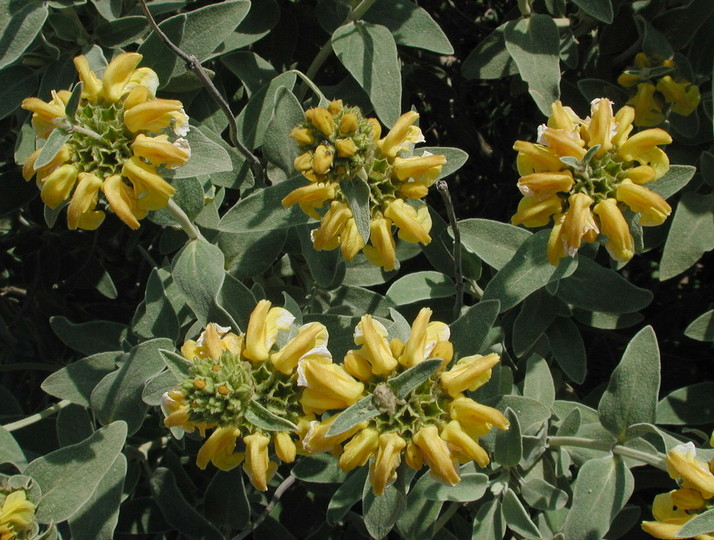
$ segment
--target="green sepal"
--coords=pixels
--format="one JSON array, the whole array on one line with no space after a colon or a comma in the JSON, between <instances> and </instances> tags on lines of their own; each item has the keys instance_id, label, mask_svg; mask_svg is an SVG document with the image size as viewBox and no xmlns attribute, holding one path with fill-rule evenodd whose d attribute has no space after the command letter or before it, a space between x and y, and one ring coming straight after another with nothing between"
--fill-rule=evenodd
<instances>
[{"instance_id":1,"label":"green sepal","mask_svg":"<svg viewBox=\"0 0 714 540\"><path fill-rule=\"evenodd\" d=\"M296 425L288 420L273 413L255 401L251 401L245 411L245 419L257 427L267 431L293 431L299 429Z\"/></svg>"},{"instance_id":2,"label":"green sepal","mask_svg":"<svg viewBox=\"0 0 714 540\"><path fill-rule=\"evenodd\" d=\"M70 137L70 133L59 128L55 128L50 134L46 142L35 161L34 166L35 170L48 164L52 161L65 143Z\"/></svg>"},{"instance_id":3,"label":"green sepal","mask_svg":"<svg viewBox=\"0 0 714 540\"><path fill-rule=\"evenodd\" d=\"M409 393L420 385L432 375L439 370L443 363L443 359L428 359L417 364L394 378L389 380L389 384L398 399L404 399Z\"/></svg>"},{"instance_id":4,"label":"green sepal","mask_svg":"<svg viewBox=\"0 0 714 540\"><path fill-rule=\"evenodd\" d=\"M158 349L167 367L176 377L178 381L182 381L190 377L191 375L190 371L193 363L191 361L176 353L165 349Z\"/></svg>"},{"instance_id":5,"label":"green sepal","mask_svg":"<svg viewBox=\"0 0 714 540\"><path fill-rule=\"evenodd\" d=\"M357 402L340 413L336 419L331 425L326 434L327 437L335 436L345 432L362 422L380 414L381 412L374 402L373 395L370 395Z\"/></svg>"},{"instance_id":6,"label":"green sepal","mask_svg":"<svg viewBox=\"0 0 714 540\"><path fill-rule=\"evenodd\" d=\"M344 193L356 224L357 229L365 243L369 242L371 217L370 204L370 189L366 181L358 176L348 179L340 181L340 190Z\"/></svg>"}]
</instances>

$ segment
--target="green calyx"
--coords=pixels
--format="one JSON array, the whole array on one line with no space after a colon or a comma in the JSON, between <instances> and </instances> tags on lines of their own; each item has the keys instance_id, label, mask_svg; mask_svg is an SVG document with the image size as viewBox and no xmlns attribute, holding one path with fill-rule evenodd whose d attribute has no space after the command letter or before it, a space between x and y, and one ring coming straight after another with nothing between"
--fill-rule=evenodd
<instances>
[{"instance_id":1,"label":"green calyx","mask_svg":"<svg viewBox=\"0 0 714 540\"><path fill-rule=\"evenodd\" d=\"M130 146L132 138L127 132L123 122L123 106L119 104L85 102L78 107L74 121L79 129L73 130L69 143L74 149L75 157L73 161L82 172L91 172L101 177L120 174L124 162L133 155ZM91 132L100 135L101 139L91 136Z\"/></svg>"}]
</instances>

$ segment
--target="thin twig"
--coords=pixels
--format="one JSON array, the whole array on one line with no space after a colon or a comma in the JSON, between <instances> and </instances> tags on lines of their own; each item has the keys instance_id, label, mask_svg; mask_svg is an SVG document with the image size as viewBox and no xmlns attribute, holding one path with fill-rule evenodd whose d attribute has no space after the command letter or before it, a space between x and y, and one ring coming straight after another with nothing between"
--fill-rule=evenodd
<instances>
[{"instance_id":1,"label":"thin twig","mask_svg":"<svg viewBox=\"0 0 714 540\"><path fill-rule=\"evenodd\" d=\"M438 180L436 184L437 189L444 201L446 207L447 213L454 238L453 256L454 260L454 272L455 290L456 296L454 308L454 319L459 317L463 303L464 283L463 278L461 254L461 237L452 200L445 180Z\"/></svg>"},{"instance_id":2,"label":"thin twig","mask_svg":"<svg viewBox=\"0 0 714 540\"><path fill-rule=\"evenodd\" d=\"M173 199L169 199L168 202L167 209L188 236L190 240L194 240L202 238L202 236L199 231L194 225L183 210Z\"/></svg>"},{"instance_id":3,"label":"thin twig","mask_svg":"<svg viewBox=\"0 0 714 540\"><path fill-rule=\"evenodd\" d=\"M295 483L295 477L289 475L277 488L269 504L265 508L262 514L255 520L251 526L240 533L231 540L241 540L249 535L258 528L272 511L279 501L280 497Z\"/></svg>"},{"instance_id":4,"label":"thin twig","mask_svg":"<svg viewBox=\"0 0 714 540\"><path fill-rule=\"evenodd\" d=\"M219 106L229 121L229 137L231 142L250 163L256 182L262 182L264 173L262 164L256 156L239 140L236 120L227 102L213 83L196 56L187 54L171 42L159 27L150 12L144 0L139 0L140 5L147 20L154 31L165 44L173 53L184 61L187 69L197 75L210 95Z\"/></svg>"}]
</instances>

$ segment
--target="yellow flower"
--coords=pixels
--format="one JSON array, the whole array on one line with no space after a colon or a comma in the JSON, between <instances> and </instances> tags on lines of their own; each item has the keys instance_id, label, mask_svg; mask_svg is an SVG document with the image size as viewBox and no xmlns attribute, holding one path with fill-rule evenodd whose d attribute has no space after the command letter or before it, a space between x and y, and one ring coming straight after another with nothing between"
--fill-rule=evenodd
<instances>
[{"instance_id":1,"label":"yellow flower","mask_svg":"<svg viewBox=\"0 0 714 540\"><path fill-rule=\"evenodd\" d=\"M275 343L280 330L287 331L294 320L294 316L284 308L272 308L270 302L266 300L260 300L250 317L246 333L243 355L250 360L256 362L262 362L269 359L270 350Z\"/></svg>"},{"instance_id":2,"label":"yellow flower","mask_svg":"<svg viewBox=\"0 0 714 540\"><path fill-rule=\"evenodd\" d=\"M490 380L491 372L491 368L497 364L500 360L499 355L492 353L486 356L476 355L462 358L448 371L441 374L440 379L442 385L447 392L453 397L457 397L467 389L474 391L481 386Z\"/></svg>"},{"instance_id":3,"label":"yellow flower","mask_svg":"<svg viewBox=\"0 0 714 540\"><path fill-rule=\"evenodd\" d=\"M298 331L297 335L282 347L281 350L270 355L270 360L277 370L287 375L293 373L299 361L313 350L326 346L329 336L327 329L320 323L314 322L303 325Z\"/></svg>"},{"instance_id":4,"label":"yellow flower","mask_svg":"<svg viewBox=\"0 0 714 540\"><path fill-rule=\"evenodd\" d=\"M634 240L631 234L627 223L618 207L616 199L605 199L594 206L593 211L596 216L598 216L601 226L601 232L605 235L607 239L604 244L608 252L613 259L623 263L629 261L634 254Z\"/></svg>"},{"instance_id":5,"label":"yellow flower","mask_svg":"<svg viewBox=\"0 0 714 540\"><path fill-rule=\"evenodd\" d=\"M406 445L405 440L395 433L384 433L379 436L379 443L375 459L370 465L369 476L375 495L380 495L384 494L385 489L396 480L396 470L401 461L401 453Z\"/></svg>"},{"instance_id":6,"label":"yellow flower","mask_svg":"<svg viewBox=\"0 0 714 540\"><path fill-rule=\"evenodd\" d=\"M185 138L171 139L165 130L172 127L175 134L186 134L188 122L180 101L156 99L154 95L158 84L158 77L151 69L137 67L143 56L137 53L121 53L108 64L100 81L84 56L75 57L74 63L83 86L80 100L75 113L71 118L65 116L65 106L71 94L67 91L52 92L52 101L44 102L36 98L26 98L21 107L33 112L33 125L39 139L45 138L55 129L65 129L69 135L67 142L49 163L36 167L40 150L34 152L23 164L23 177L29 180L34 174L42 193L42 200L51 208L55 208L71 197L67 217L69 229L96 229L104 219L102 193L108 208L130 227L136 229L149 211L165 207L176 190L157 173L157 167L175 168L184 165L190 157L190 148Z\"/></svg>"},{"instance_id":7,"label":"yellow flower","mask_svg":"<svg viewBox=\"0 0 714 540\"><path fill-rule=\"evenodd\" d=\"M78 183L70 202L67 214L67 221L69 229L74 229L79 228L89 230L93 230L99 227L105 218L105 212L95 210L98 200L98 195L103 183L101 179L94 174L82 172L78 176Z\"/></svg>"},{"instance_id":8,"label":"yellow flower","mask_svg":"<svg viewBox=\"0 0 714 540\"><path fill-rule=\"evenodd\" d=\"M641 83L637 85L637 93L627 101L627 105L631 105L635 110L635 123L640 126L647 127L657 126L663 122L666 118L662 111L662 107L656 100L654 96L656 89L654 85L650 83Z\"/></svg>"},{"instance_id":9,"label":"yellow flower","mask_svg":"<svg viewBox=\"0 0 714 540\"><path fill-rule=\"evenodd\" d=\"M605 98L592 101L591 117L581 119L559 102L553 103L553 112L547 123L539 128L537 144L518 140L514 146L518 153L517 161L520 178L517 186L524 196L511 220L514 225L522 224L528 227L543 227L553 222L547 248L548 261L555 266L566 254L573 258L582 244L596 241L601 230L603 235L600 239L612 257L621 262L627 262L634 255L634 243L626 220L617 205L618 201L627 204L633 211L641 214L640 223L644 225L660 225L671 211L665 200L641 185L663 176L669 170L669 158L659 146L671 143L671 136L661 129L648 129L630 136L637 113L633 107L625 106L614 115L611 102Z\"/></svg>"},{"instance_id":10,"label":"yellow flower","mask_svg":"<svg viewBox=\"0 0 714 540\"><path fill-rule=\"evenodd\" d=\"M361 382L355 381L344 369L341 365L333 364L328 352L327 355L320 356L316 354L307 357L300 360L297 370L298 376L298 385L306 388L301 401L306 412L316 412L321 413L329 409L345 408L353 404L361 398L365 387ZM323 396L331 406L327 407L316 407L312 401L306 408L305 395Z\"/></svg>"},{"instance_id":11,"label":"yellow flower","mask_svg":"<svg viewBox=\"0 0 714 540\"><path fill-rule=\"evenodd\" d=\"M467 389L475 389L488 381L492 367L500 360L496 354L479 355L463 358L448 372L442 372L453 355L453 346L449 341L449 327L442 322L430 320L432 314L430 309L424 307L413 321L409 338L404 342L396 338L389 340L386 328L369 315L364 315L355 330L355 343L362 348L346 352L343 369L326 360L301 359L299 368L300 376L326 396L324 404L343 402L340 408L345 408L360 399L370 399L380 413L343 432L328 438L327 434L333 424L344 413L339 412L323 422L314 421L303 439L303 448L312 453L328 451L340 456L339 465L344 472L365 464L372 457L369 475L374 494L381 495L396 477L396 470L404 454L407 465L418 470L425 464L430 467L432 476L452 485L460 481L458 462L474 460L483 467L489 463L488 455L477 441L494 427L508 430L508 420L497 410L480 404L460 393ZM439 358L445 361L436 365L436 372L406 395L396 394L389 381L429 358ZM306 402L307 387L302 399L303 409L308 413L319 410L314 401Z\"/></svg>"},{"instance_id":12,"label":"yellow flower","mask_svg":"<svg viewBox=\"0 0 714 540\"><path fill-rule=\"evenodd\" d=\"M196 463L199 468L205 469L209 462L221 470L227 471L233 469L243 461L244 456L240 453L234 453L236 445L236 441L240 434L240 429L233 427L220 427L214 431L202 446L197 455Z\"/></svg>"},{"instance_id":13,"label":"yellow flower","mask_svg":"<svg viewBox=\"0 0 714 540\"><path fill-rule=\"evenodd\" d=\"M657 84L657 89L664 97L666 102L672 104L672 111L683 116L688 116L697 108L700 102L700 94L699 87L690 83L687 81L675 82L671 76L665 76L660 79Z\"/></svg>"},{"instance_id":14,"label":"yellow flower","mask_svg":"<svg viewBox=\"0 0 714 540\"><path fill-rule=\"evenodd\" d=\"M681 479L683 487L698 490L705 499L714 498L714 476L708 464L697 459L696 456L696 450L691 442L686 445L680 445L669 451L666 458L668 472L673 479Z\"/></svg>"},{"instance_id":15,"label":"yellow flower","mask_svg":"<svg viewBox=\"0 0 714 540\"><path fill-rule=\"evenodd\" d=\"M623 180L616 192L617 200L627 204L633 211L641 214L640 220L640 224L644 226L656 226L662 224L671 212L671 207L660 195L649 190L646 187L634 184L628 180Z\"/></svg>"},{"instance_id":16,"label":"yellow flower","mask_svg":"<svg viewBox=\"0 0 714 540\"><path fill-rule=\"evenodd\" d=\"M24 490L15 490L6 495L0 509L0 537L4 540L12 540L20 535L19 537L25 538L24 533L28 531L34 522L35 505L27 499L27 496Z\"/></svg>"},{"instance_id":17,"label":"yellow flower","mask_svg":"<svg viewBox=\"0 0 714 540\"><path fill-rule=\"evenodd\" d=\"M296 446L290 435L286 432L278 432L274 434L273 443L275 448L276 454L281 461L287 463L292 463L296 457Z\"/></svg>"},{"instance_id":18,"label":"yellow flower","mask_svg":"<svg viewBox=\"0 0 714 540\"><path fill-rule=\"evenodd\" d=\"M350 261L362 250L370 262L389 271L397 266L393 228L394 224L401 239L413 243L430 243L431 216L424 204L406 205L406 199L422 199L441 173L446 157L425 152L420 156L413 155L414 145L424 140L419 128L414 125L419 115L412 111L401 116L386 136L380 140L381 128L376 119L364 118L358 107L347 107L339 100L335 100L336 105L309 109L305 114L305 122L291 129L290 137L298 143L301 153L294 161L294 168L312 184L294 190L281 201L285 208L298 203L302 210L312 218L320 220L321 225L313 235L313 246L319 250L332 250L340 246L343 258ZM369 189L368 207L370 222L370 236L367 240L360 234L348 203L348 194L343 192L344 182L364 182ZM322 210L326 202L330 203L326 210Z\"/></svg>"},{"instance_id":19,"label":"yellow flower","mask_svg":"<svg viewBox=\"0 0 714 540\"><path fill-rule=\"evenodd\" d=\"M451 485L455 485L460 481L459 470L456 460L452 456L446 441L442 439L439 435L437 427L433 425L428 425L420 429L414 436L414 442L420 449L423 457L426 463L429 467L432 475L444 482Z\"/></svg>"},{"instance_id":20,"label":"yellow flower","mask_svg":"<svg viewBox=\"0 0 714 540\"><path fill-rule=\"evenodd\" d=\"M268 451L268 446L270 442L270 438L260 433L254 433L243 438L246 446L245 461L243 467L254 487L261 491L266 491L268 483L277 469L277 464L269 460Z\"/></svg>"}]
</instances>

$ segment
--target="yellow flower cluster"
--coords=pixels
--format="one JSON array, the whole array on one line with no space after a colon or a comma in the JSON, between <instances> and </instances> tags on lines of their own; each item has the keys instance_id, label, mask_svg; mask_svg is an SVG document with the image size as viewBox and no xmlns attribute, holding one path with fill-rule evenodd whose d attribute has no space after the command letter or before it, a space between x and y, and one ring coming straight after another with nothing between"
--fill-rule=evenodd
<instances>
[{"instance_id":1,"label":"yellow flower cluster","mask_svg":"<svg viewBox=\"0 0 714 540\"><path fill-rule=\"evenodd\" d=\"M303 153L295 159L294 166L311 183L288 194L282 201L284 208L297 204L305 213L321 221L320 227L313 233L313 246L319 250L330 250L339 247L345 260L352 260L362 249L370 262L387 270L393 270L397 263L392 227L396 228L401 239L409 242L426 244L430 242L431 219L427 207L420 201L438 177L447 159L442 155L433 155L426 152L420 156L413 155L414 145L424 140L420 129L414 124L420 115L411 111L401 116L386 136L381 138L381 126L375 118L364 118L359 108L343 106L342 100L335 100L327 108L319 107L306 110L304 123L295 127L290 135L298 144ZM348 182L366 182L369 188L369 211L370 223L368 239L359 231L346 191ZM327 209L322 214L318 211L327 204Z\"/></svg>"},{"instance_id":2,"label":"yellow flower cluster","mask_svg":"<svg viewBox=\"0 0 714 540\"><path fill-rule=\"evenodd\" d=\"M348 352L342 364L335 364L327 347L328 331L322 324L315 322L303 325L277 348L279 331L290 331L294 316L262 299L251 315L246 333L237 335L210 322L198 340L187 340L180 352L192 362L189 376L162 397L166 427L179 427L205 435L208 430L214 429L197 454L197 465L204 469L209 462L226 471L242 463L252 483L258 490L265 490L278 464L270 459L270 442L280 462L293 462L297 453L315 454L328 451L340 456L339 467L346 472L373 459L369 472L374 492L380 495L393 480L403 453L409 466L418 470L426 463L435 477L452 485L460 481L458 463L474 460L481 466L489 464L489 457L477 441L494 426L507 430L509 421L496 409L477 403L463 393L486 384L499 357L494 354L461 358L450 370L444 370L454 357L447 324L430 320L431 310L423 309L415 320L407 343L388 338L385 326L368 315L363 316L354 333L356 349ZM402 399L397 398L387 381L430 357L443 360L439 370ZM333 437L327 432L342 410L371 395L380 414ZM250 410L257 402L263 410L286 422L285 426L268 428ZM336 413L322 421L316 416L330 410ZM240 438L242 448L236 449Z\"/></svg>"},{"instance_id":3,"label":"yellow flower cluster","mask_svg":"<svg viewBox=\"0 0 714 540\"><path fill-rule=\"evenodd\" d=\"M649 129L630 135L636 110L626 105L613 115L612 103L605 98L594 100L590 117L581 120L570 108L554 102L547 124L540 127L537 143L517 140L513 148L518 151L517 166L520 177L517 185L523 196L511 223L540 228L554 222L548 245L548 259L554 266L565 255L573 257L582 244L593 242L600 237L611 257L620 262L627 262L634 254L634 241L627 221L621 212L625 207L638 214L640 226L654 226L662 224L672 211L664 199L643 185L662 176L669 170L669 159L659 145L672 143L670 135L662 129Z\"/></svg>"},{"instance_id":4,"label":"yellow flower cluster","mask_svg":"<svg viewBox=\"0 0 714 540\"><path fill-rule=\"evenodd\" d=\"M17 490L6 494L0 493L0 540L9 540L29 538L31 529L34 522L35 505L27 499L27 496L24 490Z\"/></svg>"},{"instance_id":5,"label":"yellow flower cluster","mask_svg":"<svg viewBox=\"0 0 714 540\"><path fill-rule=\"evenodd\" d=\"M665 120L668 106L670 111L683 116L688 116L697 108L700 102L700 91L698 86L683 78L677 74L675 61L667 59L660 61L641 52L635 56L634 66L621 74L618 78L618 84L634 91L627 103L635 109L635 125L645 127L657 126Z\"/></svg>"},{"instance_id":6,"label":"yellow flower cluster","mask_svg":"<svg viewBox=\"0 0 714 540\"><path fill-rule=\"evenodd\" d=\"M302 399L306 412L342 409L363 397L371 396L379 411L378 415L341 434L328 436L329 428L340 416L341 411L322 421L313 420L302 440L305 449L313 453L329 451L339 456L339 467L346 472L365 464L371 459L369 477L375 494L381 495L396 478L396 472L403 455L408 466L418 471L426 464L434 477L450 485L460 482L459 463L474 461L482 468L489 463L489 456L477 441L494 426L508 430L509 422L499 410L477 403L463 393L474 390L489 381L492 367L500 360L496 354L463 357L449 369L444 370L453 358L453 346L449 340L449 327L440 321L430 321L432 311L424 307L413 322L409 339L405 343L397 338L389 340L386 328L369 315L363 316L354 333L354 342L359 348L348 352L341 367L309 360L301 360L298 368L299 384L323 399ZM443 361L437 372L402 399L397 397L388 381L428 358L439 358Z\"/></svg>"},{"instance_id":7,"label":"yellow flower cluster","mask_svg":"<svg viewBox=\"0 0 714 540\"><path fill-rule=\"evenodd\" d=\"M52 91L52 98L48 103L33 97L22 101L22 108L32 111L32 124L39 139L46 139L58 128L70 136L48 163L36 164L43 148L33 152L23 165L23 176L27 180L35 176L44 203L53 210L70 198L67 214L68 228L94 230L104 221L105 213L97 208L100 192L104 195L108 208L134 230L149 211L164 208L176 190L158 174L157 167L177 168L185 164L190 156L190 148L184 136L188 131L188 120L180 101L155 98L159 78L154 71L145 67L137 68L143 56L137 53L123 53L114 58L106 68L101 79L91 70L85 57L80 55L73 60L82 84L81 97L75 113L68 116L65 109L72 94L68 90Z\"/></svg>"},{"instance_id":8,"label":"yellow flower cluster","mask_svg":"<svg viewBox=\"0 0 714 540\"><path fill-rule=\"evenodd\" d=\"M221 470L229 470L244 462L244 468L256 489L265 490L277 467L277 463L269 460L269 445L272 440L278 458L285 463L295 460L296 446L289 433L298 421L301 413L294 372L300 357L314 349L322 350L327 340L327 330L319 323L306 324L297 331L297 335L277 351L275 345L281 332L290 331L294 318L285 308L273 307L269 301L261 300L251 314L246 332L239 335L210 322L197 341L187 340L181 350L183 356L192 361L190 376L176 388L164 393L162 407L166 416L164 423L168 427L181 427L189 432L198 429L202 436L210 429L215 429L197 454L197 465L203 469L211 462ZM251 402L256 402L270 415L275 415L287 422L287 428L271 435L251 414ZM239 436L246 448L243 452L234 453Z\"/></svg>"},{"instance_id":9,"label":"yellow flower cluster","mask_svg":"<svg viewBox=\"0 0 714 540\"><path fill-rule=\"evenodd\" d=\"M642 526L643 530L656 538L665 539L683 538L677 534L684 524L688 521L711 507L714 496L714 459L708 464L697 459L694 445L690 442L685 445L679 445L669 452L666 459L667 467L670 477L678 481L680 488L666 493L660 494L656 496L653 503L652 512L656 521L643 521ZM714 530L707 534L698 535L694 538L700 540L714 540Z\"/></svg>"}]
</instances>

